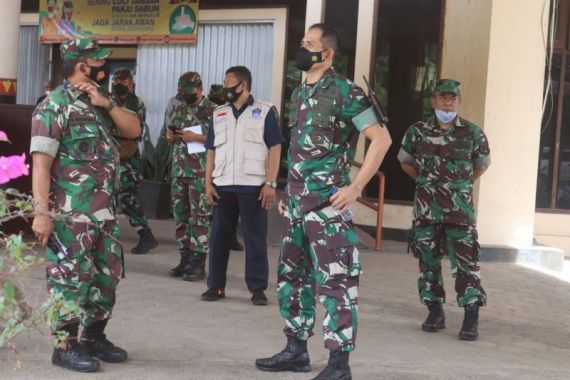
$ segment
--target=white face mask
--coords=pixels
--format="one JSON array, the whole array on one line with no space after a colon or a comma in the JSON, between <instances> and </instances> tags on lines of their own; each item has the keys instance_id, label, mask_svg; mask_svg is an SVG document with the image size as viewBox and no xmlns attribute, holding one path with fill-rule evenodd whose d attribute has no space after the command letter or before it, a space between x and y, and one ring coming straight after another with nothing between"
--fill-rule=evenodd
<instances>
[{"instance_id":1,"label":"white face mask","mask_svg":"<svg viewBox=\"0 0 570 380\"><path fill-rule=\"evenodd\" d=\"M45 94L47 96L49 96L51 92L52 91L47 91L46 89Z\"/></svg>"},{"instance_id":2,"label":"white face mask","mask_svg":"<svg viewBox=\"0 0 570 380\"><path fill-rule=\"evenodd\" d=\"M447 124L452 122L456 117L457 116L457 112L453 111L444 111L436 108L435 112L436 116L443 124Z\"/></svg>"}]
</instances>

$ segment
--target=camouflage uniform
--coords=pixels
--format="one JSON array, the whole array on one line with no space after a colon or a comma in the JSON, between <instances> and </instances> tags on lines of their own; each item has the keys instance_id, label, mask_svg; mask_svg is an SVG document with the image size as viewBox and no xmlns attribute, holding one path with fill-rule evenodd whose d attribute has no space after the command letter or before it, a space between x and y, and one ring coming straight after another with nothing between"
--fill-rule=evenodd
<instances>
[{"instance_id":1,"label":"camouflage uniform","mask_svg":"<svg viewBox=\"0 0 570 380\"><path fill-rule=\"evenodd\" d=\"M167 104L165 112L164 123L162 129L161 134L164 135L168 126L168 125L172 125L173 115L177 108L184 104L184 103L179 94L178 94L171 98L170 98Z\"/></svg>"},{"instance_id":2,"label":"camouflage uniform","mask_svg":"<svg viewBox=\"0 0 570 380\"><path fill-rule=\"evenodd\" d=\"M164 119L163 125L159 136L165 136L166 130L168 126L173 124L173 115L177 108L184 104L179 94L177 94L169 99L165 110ZM167 144L164 152L163 153L167 160L166 164L167 168L165 175L165 179L169 182L172 177L172 173L170 171L172 164L171 160L173 153L173 146ZM160 140L164 137L160 137L157 144L160 145L165 142ZM170 211L172 214L172 206L170 203Z\"/></svg>"},{"instance_id":3,"label":"camouflage uniform","mask_svg":"<svg viewBox=\"0 0 570 380\"><path fill-rule=\"evenodd\" d=\"M208 93L208 99L209 99L211 103L213 103L217 105L221 105L226 104L228 100L224 93L223 89L223 85L219 84L212 84Z\"/></svg>"},{"instance_id":4,"label":"camouflage uniform","mask_svg":"<svg viewBox=\"0 0 570 380\"><path fill-rule=\"evenodd\" d=\"M140 179L141 161L140 151L138 149L133 155L120 161L120 185L118 201L121 211L128 216L130 225L137 230L144 228L148 228L148 222L141 205L138 196L138 192ZM136 113L141 121L143 126L146 118L146 108L142 99L134 94L130 92L124 100L115 94L112 96L119 106L124 107ZM124 74L132 79L132 74L129 69L120 68L115 71L115 77ZM128 140L128 144L138 144L139 140Z\"/></svg>"},{"instance_id":5,"label":"camouflage uniform","mask_svg":"<svg viewBox=\"0 0 570 380\"><path fill-rule=\"evenodd\" d=\"M302 85L293 92L291 100L292 106L290 114L291 142L288 154L289 172L285 203L286 207L284 222L283 244L278 267L278 284L277 295L281 314L286 320L285 334L304 340L311 336L315 321L315 300L316 292L320 293L320 301L325 307L324 331L325 347L331 350L353 351L355 344L357 325L357 299L359 278L361 267L357 246L358 239L351 221L344 221L328 202L332 186L342 187L350 184L349 172L353 161L359 132L378 122L368 99L360 88L331 69L313 86Z\"/></svg>"},{"instance_id":6,"label":"camouflage uniform","mask_svg":"<svg viewBox=\"0 0 570 380\"><path fill-rule=\"evenodd\" d=\"M59 315L59 329L67 325L79 322L86 327L111 316L115 300L115 291L122 273L122 248L118 241L119 227L116 221L115 193L118 185L119 167L119 150L113 135L116 128L109 114L105 109L93 106L88 96L81 94L65 80L62 85L55 89L35 110L32 121L31 152L44 153L54 158L51 169L50 200L53 211L66 217L54 219L54 233L68 250L69 258L63 262L58 260L57 254L48 248L47 257L48 261L47 276L49 293L62 294L66 300L75 300L83 310L82 315ZM61 44L62 59L72 59L80 55L102 59L110 55L110 50L99 48L91 39L80 39Z\"/></svg>"},{"instance_id":7,"label":"camouflage uniform","mask_svg":"<svg viewBox=\"0 0 570 380\"><path fill-rule=\"evenodd\" d=\"M473 204L473 176L475 170L487 168L490 163L490 150L485 134L478 126L457 116L454 123L448 130L441 129L435 117L427 122L419 122L411 126L405 134L398 157L402 163L414 166L417 172L411 247L415 256L419 258L420 275L418 281L419 294L421 302L427 305L446 302L441 271L441 259L446 252L449 257L459 306L463 307L472 303L476 303L481 306L486 304L486 294L481 284L478 262L479 252ZM435 91L459 94L459 87L443 81Z\"/></svg>"},{"instance_id":8,"label":"camouflage uniform","mask_svg":"<svg viewBox=\"0 0 570 380\"><path fill-rule=\"evenodd\" d=\"M173 212L176 226L176 236L180 250L186 249L198 255L206 255L208 251L208 242L212 218L212 209L208 204L205 189L205 176L206 152L194 154L187 154L187 144L181 139L177 139L174 143L173 149L171 191ZM189 105L184 103L175 110L172 116L172 124L180 132L183 128L198 125L202 125L202 134L206 135L214 108L210 103L208 99L204 97L197 105ZM179 92L191 92L201 81L198 74L190 72L182 75L179 82Z\"/></svg>"}]
</instances>

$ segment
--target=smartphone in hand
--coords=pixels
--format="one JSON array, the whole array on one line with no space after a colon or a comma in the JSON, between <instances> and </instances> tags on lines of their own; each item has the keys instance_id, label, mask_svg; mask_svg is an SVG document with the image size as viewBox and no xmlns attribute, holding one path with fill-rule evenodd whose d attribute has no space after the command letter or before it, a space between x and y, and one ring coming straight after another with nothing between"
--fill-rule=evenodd
<instances>
[{"instance_id":1,"label":"smartphone in hand","mask_svg":"<svg viewBox=\"0 0 570 380\"><path fill-rule=\"evenodd\" d=\"M168 128L169 129L174 133L176 134L179 130L175 125L169 125Z\"/></svg>"}]
</instances>

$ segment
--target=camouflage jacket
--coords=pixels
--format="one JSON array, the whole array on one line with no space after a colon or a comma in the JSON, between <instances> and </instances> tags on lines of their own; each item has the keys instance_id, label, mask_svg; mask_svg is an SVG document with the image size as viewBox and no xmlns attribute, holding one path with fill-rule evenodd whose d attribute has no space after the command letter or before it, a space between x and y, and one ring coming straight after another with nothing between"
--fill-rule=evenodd
<instances>
[{"instance_id":1,"label":"camouflage jacket","mask_svg":"<svg viewBox=\"0 0 570 380\"><path fill-rule=\"evenodd\" d=\"M109 114L105 109L91 105L89 98L81 94L65 80L62 85L57 88L37 107L32 116L31 151L44 153L54 158L51 170L51 178L50 195L54 210L87 221L99 221L115 219L116 211L114 195L118 180L119 162L118 146L113 136L116 127Z\"/></svg>"},{"instance_id":2,"label":"camouflage jacket","mask_svg":"<svg viewBox=\"0 0 570 380\"><path fill-rule=\"evenodd\" d=\"M177 95L171 98L170 98L168 102L166 107L163 125L161 132L161 135L164 136L167 127L172 124L172 118L177 108L184 104L184 102L180 99L181 98Z\"/></svg>"},{"instance_id":3,"label":"camouflage jacket","mask_svg":"<svg viewBox=\"0 0 570 380\"><path fill-rule=\"evenodd\" d=\"M184 103L177 107L172 116L172 124L177 130L181 130L186 127L198 125L202 125L202 134L205 136L210 125L213 112L215 107L205 96L198 105L190 106ZM195 154L189 155L187 149L187 144L181 139L176 139L173 146L172 173L172 177L192 177L201 172L205 169L205 153Z\"/></svg>"},{"instance_id":4,"label":"camouflage jacket","mask_svg":"<svg viewBox=\"0 0 570 380\"><path fill-rule=\"evenodd\" d=\"M419 122L411 126L405 134L398 156L400 162L414 166L418 173L414 206L414 219L419 220L425 220L443 223L469 225L475 223L475 218L473 204L473 180L474 170L487 168L490 164L490 150L486 136L478 126L464 119L457 117L454 124L447 130L441 129L434 117L430 122Z\"/></svg>"},{"instance_id":5,"label":"camouflage jacket","mask_svg":"<svg viewBox=\"0 0 570 380\"><path fill-rule=\"evenodd\" d=\"M343 187L350 183L349 173L355 154L356 143L360 132L378 122L367 97L361 88L337 73L331 68L313 85L303 84L296 88L292 94L289 118L289 126L292 130L290 147L288 153L289 172L288 179L288 196L298 196L301 212L305 213L329 201L331 186Z\"/></svg>"},{"instance_id":6,"label":"camouflage jacket","mask_svg":"<svg viewBox=\"0 0 570 380\"><path fill-rule=\"evenodd\" d=\"M143 132L139 138L133 139L124 139L120 137L117 130L115 130L115 138L118 139L122 146L133 144L137 144L143 138L143 134L145 130L144 125L146 118L146 107L142 99L134 94L130 93L127 96L123 101L117 95L113 93L112 97L119 107L123 107L127 109L136 113L139 118L141 122L141 131Z\"/></svg>"}]
</instances>

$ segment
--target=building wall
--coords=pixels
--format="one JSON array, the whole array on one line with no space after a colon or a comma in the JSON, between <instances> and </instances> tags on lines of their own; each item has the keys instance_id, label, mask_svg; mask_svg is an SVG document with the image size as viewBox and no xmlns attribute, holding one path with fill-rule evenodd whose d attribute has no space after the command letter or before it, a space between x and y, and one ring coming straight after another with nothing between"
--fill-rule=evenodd
<instances>
[{"instance_id":1,"label":"building wall","mask_svg":"<svg viewBox=\"0 0 570 380\"><path fill-rule=\"evenodd\" d=\"M480 236L482 244L504 244L514 246L527 246L533 243L538 154L542 113L542 97L544 82L544 67L546 52L544 38L547 34L549 2L542 0L504 0L492 2L491 33L489 44L489 61L486 87L485 110L483 126L490 140L494 162L486 175L481 179L477 209Z\"/></svg>"},{"instance_id":2,"label":"building wall","mask_svg":"<svg viewBox=\"0 0 570 380\"><path fill-rule=\"evenodd\" d=\"M536 213L535 216L534 235L537 243L563 249L565 252L567 257L570 256L570 214L542 213Z\"/></svg>"},{"instance_id":3,"label":"building wall","mask_svg":"<svg viewBox=\"0 0 570 380\"><path fill-rule=\"evenodd\" d=\"M226 68L237 65L243 65L249 68L252 74L252 94L257 99L269 101L273 87L272 83L273 37L274 31L273 24L269 22L233 23L229 21L222 23L212 23L202 20L199 26L199 42L195 45L172 45L140 46L137 59L137 73L140 79L145 77L146 81L139 81L136 94L143 98L147 107L147 123L149 127L151 139L154 143L158 140L164 121L164 113L169 99L175 95L179 76L186 71L196 71L200 73L205 95L209 92L211 84L222 83ZM217 52L212 57L212 50Z\"/></svg>"},{"instance_id":4,"label":"building wall","mask_svg":"<svg viewBox=\"0 0 570 380\"><path fill-rule=\"evenodd\" d=\"M441 69L442 77L450 77L461 80L463 93L466 100L462 107L461 113L467 118L481 125L484 121L488 58L491 16L491 0L466 1L462 0L445 0L444 28ZM363 7L359 15L359 21L357 39L357 68L359 72L355 77L358 81L362 74L368 75L370 70L370 60L359 58L369 56L372 43L374 16L373 9ZM400 229L410 229L412 220L412 207L404 205L386 204L384 210L384 227ZM366 224L374 224L376 219L373 211L364 207L358 207L355 211L355 219L357 223ZM362 160L364 154L364 136L359 141L356 158ZM393 141L393 144L400 145L401 141Z\"/></svg>"},{"instance_id":5,"label":"building wall","mask_svg":"<svg viewBox=\"0 0 570 380\"><path fill-rule=\"evenodd\" d=\"M476 184L475 199L481 244L523 246L532 244L535 222L535 203L536 173L540 127L545 53L543 35L547 35L548 17L548 5L542 0L503 0L499 1L483 0L472 1L458 0L446 0L445 7L441 77L450 77L462 81L463 101L461 114L479 125L489 137L493 161L489 170ZM385 227L408 228L411 224L411 206L385 205ZM357 207L356 222L374 223L373 211ZM360 17L358 30L367 28L360 22L374 22L370 18ZM358 38L371 39L370 35L359 34ZM359 41L360 46L366 46L367 42Z\"/></svg>"},{"instance_id":6,"label":"building wall","mask_svg":"<svg viewBox=\"0 0 570 380\"><path fill-rule=\"evenodd\" d=\"M468 1L462 0L446 0L441 68L441 77L457 79L462 83L462 93L464 101L461 108L461 114L479 125L483 125L485 112L485 101L487 86L487 68L489 60L489 47L491 28L491 0Z\"/></svg>"},{"instance_id":7,"label":"building wall","mask_svg":"<svg viewBox=\"0 0 570 380\"><path fill-rule=\"evenodd\" d=\"M463 99L462 114L482 127L491 142L493 165L476 186L476 200L481 243L487 244L530 245L534 234L542 242L565 248L563 238L570 235L570 230L563 227L570 225L570 215L535 213L536 163L538 155L545 51L543 38L548 24L548 1L540 0L470 0L446 0L445 7L441 77L454 77L463 83ZM374 0L361 1L357 29L357 60L355 79L359 82L362 74L368 74L370 66L369 58L374 28ZM384 227L407 229L411 224L411 206L385 205ZM322 20L324 0L312 0L307 3L306 24ZM357 205L355 218L358 223L375 224L374 211ZM116 58L134 57L134 50L117 51ZM364 146L361 141L357 155L358 159L363 157Z\"/></svg>"}]
</instances>

